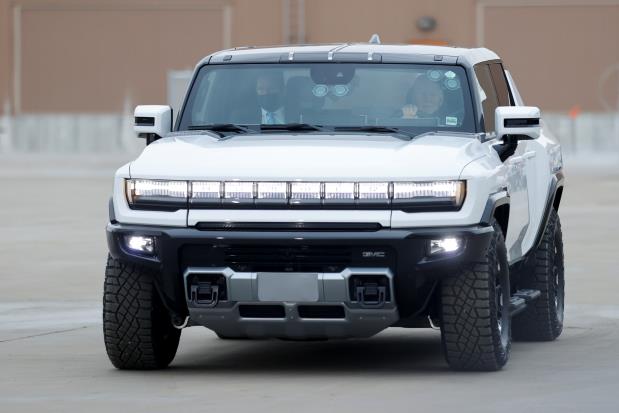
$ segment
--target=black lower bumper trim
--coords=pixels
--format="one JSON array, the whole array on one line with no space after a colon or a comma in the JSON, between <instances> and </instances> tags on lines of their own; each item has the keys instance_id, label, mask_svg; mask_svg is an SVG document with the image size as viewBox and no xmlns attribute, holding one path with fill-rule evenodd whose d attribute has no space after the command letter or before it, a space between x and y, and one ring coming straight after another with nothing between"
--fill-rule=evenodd
<instances>
[{"instance_id":1,"label":"black lower bumper trim","mask_svg":"<svg viewBox=\"0 0 619 413\"><path fill-rule=\"evenodd\" d=\"M183 274L188 267L230 267L235 271L258 272L262 271L293 272L303 271L320 272L337 272L347 267L364 268L389 268L394 275L394 293L400 316L406 317L419 312L429 301L428 296L433 293L433 287L440 278L454 273L462 263L479 261L484 255L493 231L493 227L481 225L463 227L425 228L332 231L304 230L201 230L196 228L160 227L109 223L107 227L107 237L110 254L115 258L155 269L157 286L166 305L179 316L188 315ZM155 237L155 256L149 257L132 253L123 242L128 233ZM444 237L459 237L462 241L462 246L458 251L430 256L428 247L430 240Z\"/></svg>"}]
</instances>

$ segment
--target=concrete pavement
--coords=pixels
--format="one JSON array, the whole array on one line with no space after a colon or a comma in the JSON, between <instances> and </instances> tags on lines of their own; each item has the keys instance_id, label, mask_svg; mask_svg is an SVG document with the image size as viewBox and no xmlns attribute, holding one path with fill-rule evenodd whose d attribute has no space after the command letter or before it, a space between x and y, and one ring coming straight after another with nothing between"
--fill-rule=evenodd
<instances>
[{"instance_id":1,"label":"concrete pavement","mask_svg":"<svg viewBox=\"0 0 619 413\"><path fill-rule=\"evenodd\" d=\"M102 339L100 305L106 249L104 234L112 172L121 160L16 157L0 159L0 188L2 192L0 256L0 412L74 411L78 412L201 410L269 412L276 411L461 411L465 412L526 411L619 411L616 389L619 378L619 281L617 274L619 243L619 167L566 169L567 185L561 210L566 252L567 292L566 326L563 335L554 343L514 343L510 363L499 373L454 373L447 369L441 353L439 332L431 330L390 329L370 339L326 342L223 341L207 330L197 327L184 330L178 354L169 370L153 372L123 372L113 369L106 357Z\"/></svg>"}]
</instances>

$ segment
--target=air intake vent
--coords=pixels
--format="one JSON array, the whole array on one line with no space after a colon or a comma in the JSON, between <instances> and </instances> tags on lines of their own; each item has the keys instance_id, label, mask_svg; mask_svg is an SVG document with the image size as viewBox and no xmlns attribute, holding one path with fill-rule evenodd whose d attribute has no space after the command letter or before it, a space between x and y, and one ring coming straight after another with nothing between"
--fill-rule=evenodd
<instances>
[{"instance_id":1,"label":"air intake vent","mask_svg":"<svg viewBox=\"0 0 619 413\"><path fill-rule=\"evenodd\" d=\"M338 305L303 305L298 307L298 313L301 318L312 319L341 319L345 318L345 312L343 307Z\"/></svg>"},{"instance_id":2,"label":"air intake vent","mask_svg":"<svg viewBox=\"0 0 619 413\"><path fill-rule=\"evenodd\" d=\"M226 265L239 272L319 272L340 272L351 263L352 252L349 247L329 246L280 246L240 245L226 247L224 254L224 260Z\"/></svg>"},{"instance_id":3,"label":"air intake vent","mask_svg":"<svg viewBox=\"0 0 619 413\"><path fill-rule=\"evenodd\" d=\"M285 318L285 311L283 306L279 305L240 305L239 310L240 316L244 318Z\"/></svg>"}]
</instances>

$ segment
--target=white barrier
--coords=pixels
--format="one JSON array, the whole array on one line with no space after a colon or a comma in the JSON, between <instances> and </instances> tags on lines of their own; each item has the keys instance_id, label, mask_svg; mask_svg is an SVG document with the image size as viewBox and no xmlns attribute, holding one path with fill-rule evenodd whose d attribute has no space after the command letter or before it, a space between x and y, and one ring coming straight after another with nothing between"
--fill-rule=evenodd
<instances>
[{"instance_id":1,"label":"white barrier","mask_svg":"<svg viewBox=\"0 0 619 413\"><path fill-rule=\"evenodd\" d=\"M569 154L608 153L619 153L619 113L583 113L574 119L564 114L550 113L543 113L544 122L554 136L558 138L562 145L563 152Z\"/></svg>"},{"instance_id":2,"label":"white barrier","mask_svg":"<svg viewBox=\"0 0 619 413\"><path fill-rule=\"evenodd\" d=\"M0 147L3 153L55 153L68 154L91 153L138 152L144 145L144 141L137 138L133 130L133 118L128 116L105 114L29 114L12 117L4 117L2 129L8 132L2 138L2 143Z\"/></svg>"},{"instance_id":3,"label":"white barrier","mask_svg":"<svg viewBox=\"0 0 619 413\"><path fill-rule=\"evenodd\" d=\"M132 127L133 119L130 115L100 114L30 114L11 117L5 114L0 119L0 153L56 153L60 154L137 153L144 147L145 141L136 137ZM574 120L564 114L552 113L544 113L545 126L560 140L565 154L612 153L619 154L619 114L599 113L584 113Z\"/></svg>"}]
</instances>

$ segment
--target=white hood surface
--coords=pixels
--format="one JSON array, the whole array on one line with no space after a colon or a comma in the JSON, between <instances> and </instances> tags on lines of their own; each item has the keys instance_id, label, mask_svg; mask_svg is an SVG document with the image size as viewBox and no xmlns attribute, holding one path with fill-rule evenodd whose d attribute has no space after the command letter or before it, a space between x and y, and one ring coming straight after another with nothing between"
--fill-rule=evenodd
<instances>
[{"instance_id":1,"label":"white hood surface","mask_svg":"<svg viewBox=\"0 0 619 413\"><path fill-rule=\"evenodd\" d=\"M158 179L284 181L296 180L315 181L365 181L443 179L453 179L459 176L465 165L485 154L479 140L472 135L425 135L409 141L386 135L344 134L316 134L273 133L273 134L239 135L220 140L205 134L172 136L161 139L146 147L143 152L130 166L130 175L134 178Z\"/></svg>"}]
</instances>

